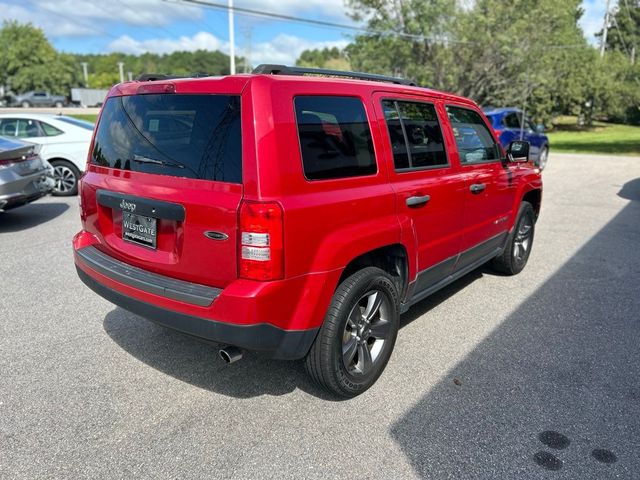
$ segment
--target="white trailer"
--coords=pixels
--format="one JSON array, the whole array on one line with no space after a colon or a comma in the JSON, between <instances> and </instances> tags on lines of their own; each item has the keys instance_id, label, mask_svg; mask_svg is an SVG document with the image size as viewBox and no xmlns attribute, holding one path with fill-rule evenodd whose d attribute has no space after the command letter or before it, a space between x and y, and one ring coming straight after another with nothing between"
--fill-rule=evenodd
<instances>
[{"instance_id":1,"label":"white trailer","mask_svg":"<svg viewBox=\"0 0 640 480\"><path fill-rule=\"evenodd\" d=\"M82 107L97 107L101 106L109 90L107 89L72 88L71 93L71 99L73 103Z\"/></svg>"}]
</instances>

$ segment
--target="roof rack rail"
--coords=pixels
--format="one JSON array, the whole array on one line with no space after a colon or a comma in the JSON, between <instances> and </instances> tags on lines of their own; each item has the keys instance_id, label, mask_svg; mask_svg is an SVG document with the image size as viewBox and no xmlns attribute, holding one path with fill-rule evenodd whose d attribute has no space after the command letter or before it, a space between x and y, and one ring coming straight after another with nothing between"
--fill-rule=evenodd
<instances>
[{"instance_id":1,"label":"roof rack rail","mask_svg":"<svg viewBox=\"0 0 640 480\"><path fill-rule=\"evenodd\" d=\"M416 82L411 80L401 78L382 75L348 71L335 70L303 67L292 67L284 65L270 64L261 64L251 72L254 74L289 75L314 75L340 77L365 80L378 81L410 86L417 86Z\"/></svg>"}]
</instances>

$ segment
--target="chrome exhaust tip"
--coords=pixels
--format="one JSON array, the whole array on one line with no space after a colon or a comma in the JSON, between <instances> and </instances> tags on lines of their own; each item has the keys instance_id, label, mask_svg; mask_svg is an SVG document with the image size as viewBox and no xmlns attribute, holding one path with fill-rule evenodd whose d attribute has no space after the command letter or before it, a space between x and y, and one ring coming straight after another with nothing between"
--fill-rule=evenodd
<instances>
[{"instance_id":1,"label":"chrome exhaust tip","mask_svg":"<svg viewBox=\"0 0 640 480\"><path fill-rule=\"evenodd\" d=\"M242 351L237 347L228 345L219 349L219 356L225 363L230 364L235 362L241 360L243 356Z\"/></svg>"}]
</instances>

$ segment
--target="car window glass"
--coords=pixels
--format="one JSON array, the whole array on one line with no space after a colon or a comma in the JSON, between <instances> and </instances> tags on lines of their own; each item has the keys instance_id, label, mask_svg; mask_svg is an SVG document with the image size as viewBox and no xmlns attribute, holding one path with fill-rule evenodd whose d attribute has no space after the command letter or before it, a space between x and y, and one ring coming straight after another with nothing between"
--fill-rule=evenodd
<instances>
[{"instance_id":1,"label":"car window glass","mask_svg":"<svg viewBox=\"0 0 640 480\"><path fill-rule=\"evenodd\" d=\"M415 102L384 100L383 105L394 156L394 165L396 170L411 168L439 167L448 165L442 134L434 105L420 102Z\"/></svg>"},{"instance_id":2,"label":"car window glass","mask_svg":"<svg viewBox=\"0 0 640 480\"><path fill-rule=\"evenodd\" d=\"M17 119L0 119L0 136L11 137L16 136L17 124Z\"/></svg>"},{"instance_id":3,"label":"car window glass","mask_svg":"<svg viewBox=\"0 0 640 480\"><path fill-rule=\"evenodd\" d=\"M383 101L382 105L389 134L394 161L395 168L396 170L409 168L410 166L408 151L398 110L394 101Z\"/></svg>"},{"instance_id":4,"label":"car window glass","mask_svg":"<svg viewBox=\"0 0 640 480\"><path fill-rule=\"evenodd\" d=\"M111 97L105 103L95 137L91 158L93 164L111 168L160 175L236 183L242 183L242 148L240 95L180 94L149 94Z\"/></svg>"},{"instance_id":5,"label":"car window glass","mask_svg":"<svg viewBox=\"0 0 640 480\"><path fill-rule=\"evenodd\" d=\"M46 136L55 136L64 133L63 131L51 125L44 122L40 122L40 126Z\"/></svg>"},{"instance_id":6,"label":"car window glass","mask_svg":"<svg viewBox=\"0 0 640 480\"><path fill-rule=\"evenodd\" d=\"M36 137L41 136L40 131L38 127L37 122L29 119L18 119L17 134L18 137L23 138Z\"/></svg>"},{"instance_id":7,"label":"car window glass","mask_svg":"<svg viewBox=\"0 0 640 480\"><path fill-rule=\"evenodd\" d=\"M535 126L532 121L528 118L526 118L525 121L525 126L530 130L535 131Z\"/></svg>"},{"instance_id":8,"label":"car window glass","mask_svg":"<svg viewBox=\"0 0 640 480\"><path fill-rule=\"evenodd\" d=\"M464 108L451 106L446 106L447 111L456 142L461 163L465 164L499 160L500 158L500 151L492 133L490 132L482 118L476 111Z\"/></svg>"},{"instance_id":9,"label":"car window glass","mask_svg":"<svg viewBox=\"0 0 640 480\"><path fill-rule=\"evenodd\" d=\"M375 174L377 168L371 133L363 103L360 99L352 97L314 96L301 96L294 99L297 126L305 177L310 180L352 177Z\"/></svg>"},{"instance_id":10,"label":"car window glass","mask_svg":"<svg viewBox=\"0 0 640 480\"><path fill-rule=\"evenodd\" d=\"M505 116L504 121L504 123L507 128L511 128L518 129L520 128L520 121L516 113L515 112L509 114Z\"/></svg>"}]
</instances>

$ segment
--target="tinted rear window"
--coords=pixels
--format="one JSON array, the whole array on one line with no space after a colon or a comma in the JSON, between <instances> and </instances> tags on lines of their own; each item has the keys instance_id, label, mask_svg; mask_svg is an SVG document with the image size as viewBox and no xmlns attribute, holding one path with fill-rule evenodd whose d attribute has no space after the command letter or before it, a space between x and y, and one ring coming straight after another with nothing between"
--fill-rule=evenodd
<instances>
[{"instance_id":1,"label":"tinted rear window","mask_svg":"<svg viewBox=\"0 0 640 480\"><path fill-rule=\"evenodd\" d=\"M152 94L109 98L105 104L97 131L91 163L112 168L172 176L238 183L242 181L240 109L240 96L207 95Z\"/></svg>"},{"instance_id":2,"label":"tinted rear window","mask_svg":"<svg viewBox=\"0 0 640 480\"><path fill-rule=\"evenodd\" d=\"M365 110L361 100L353 97L313 96L295 97L295 109L305 177L311 180L351 177L375 174L377 170L371 134Z\"/></svg>"}]
</instances>

